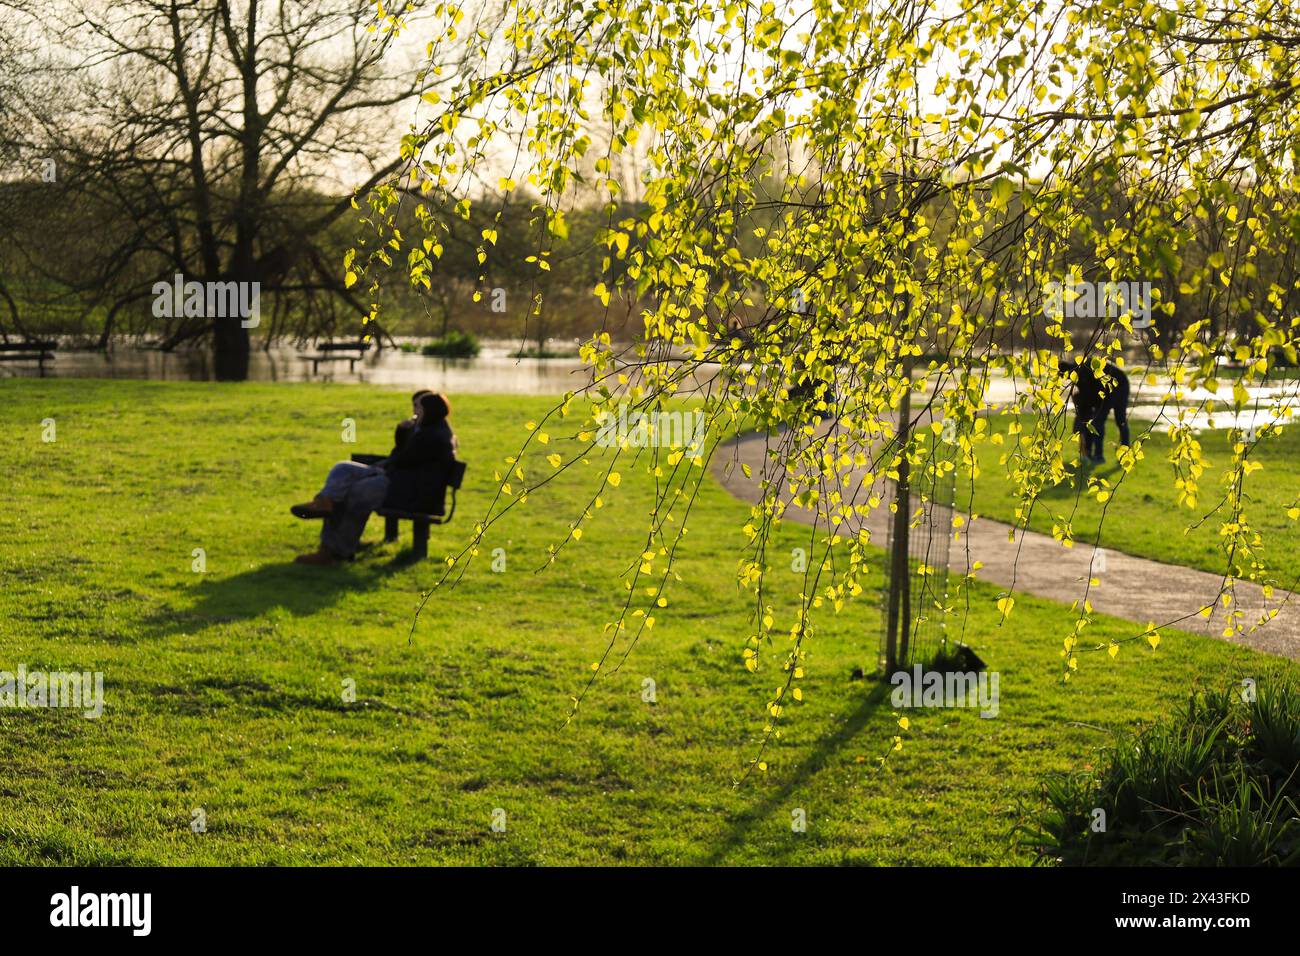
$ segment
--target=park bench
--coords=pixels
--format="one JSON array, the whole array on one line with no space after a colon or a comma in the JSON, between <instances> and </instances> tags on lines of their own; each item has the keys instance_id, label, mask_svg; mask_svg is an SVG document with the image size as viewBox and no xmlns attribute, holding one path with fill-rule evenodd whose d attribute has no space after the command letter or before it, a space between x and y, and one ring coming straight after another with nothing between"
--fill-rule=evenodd
<instances>
[{"instance_id":1,"label":"park bench","mask_svg":"<svg viewBox=\"0 0 1300 956\"><path fill-rule=\"evenodd\" d=\"M456 505L456 494L462 483L466 467L466 462L457 460L452 463L447 476L447 486L450 491L450 502L447 512L442 515L383 508L375 512L385 519L385 542L397 541L400 531L400 522L404 520L412 521L412 554L416 559L427 558L430 526L448 524L452 519ZM351 456L353 460L372 465L383 457L375 455L360 454Z\"/></svg>"},{"instance_id":2,"label":"park bench","mask_svg":"<svg viewBox=\"0 0 1300 956\"><path fill-rule=\"evenodd\" d=\"M34 361L38 363L39 373L42 378L45 373L45 362L55 360L53 351L57 346L56 341L44 341L35 340L21 343L0 343L0 362Z\"/></svg>"},{"instance_id":3,"label":"park bench","mask_svg":"<svg viewBox=\"0 0 1300 956\"><path fill-rule=\"evenodd\" d=\"M370 342L358 342L337 343L331 342L320 343L317 347L319 354L308 356L302 356L303 360L311 361L313 365L313 375L318 374L320 362L339 361L345 360L349 362L349 372L353 371L357 361L361 359L370 348Z\"/></svg>"}]
</instances>

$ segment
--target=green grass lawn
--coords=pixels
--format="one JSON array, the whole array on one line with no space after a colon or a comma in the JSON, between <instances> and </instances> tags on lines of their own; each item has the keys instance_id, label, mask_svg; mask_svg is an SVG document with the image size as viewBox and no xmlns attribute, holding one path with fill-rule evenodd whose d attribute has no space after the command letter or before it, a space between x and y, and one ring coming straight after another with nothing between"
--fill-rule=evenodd
<instances>
[{"instance_id":1,"label":"green grass lawn","mask_svg":"<svg viewBox=\"0 0 1300 956\"><path fill-rule=\"evenodd\" d=\"M898 728L882 686L850 676L873 666L880 614L873 598L825 619L807 660L806 696L767 755L769 770L732 785L755 751L776 672L747 673L741 662L749 603L733 579L747 510L710 481L697 505L669 607L623 668L600 679L571 724L564 717L604 646L601 630L622 598L622 571L638 552L653 482L629 468L581 542L547 573L534 573L584 502L588 483L575 469L492 534L487 547L507 550L504 574L477 563L457 590L437 593L408 646L411 610L438 565L395 562L405 545L377 545L354 564L321 570L289 563L314 543L314 527L290 518L287 506L314 493L329 464L357 450L386 451L394 421L408 410L406 394L357 386L15 381L0 382L0 445L9 469L0 521L0 669L103 670L107 709L98 721L64 710L0 709L0 863L120 864L1027 863L1006 835L1040 774L1087 765L1110 734L1176 706L1194 684L1220 686L1248 675L1263 681L1291 664L1212 640L1167 632L1157 652L1129 643L1115 661L1094 652L1067 686L1058 682L1068 610L1021 595L1007 624L998 628L994 589L978 588L967 639L1001 676L1000 716L982 721L973 710L913 711L905 748L876 770ZM456 396L453 420L469 470L456 523L433 532L435 556L457 546L486 502L494 471L549 400ZM1132 635L1131 626L1102 621L1097 638ZM342 418L356 419L358 444L341 443ZM789 603L799 583L793 572L773 599ZM802 528L781 531L780 548L802 543ZM207 573L191 571L193 548L206 549ZM642 702L643 679L657 682L657 703ZM57 441L42 442L44 418L57 420ZM194 809L205 811L207 832L191 832ZM506 811L506 832L492 832L494 808ZM342 684L355 680L357 703L343 703ZM791 831L794 810L806 812L806 833Z\"/></svg>"},{"instance_id":2,"label":"green grass lawn","mask_svg":"<svg viewBox=\"0 0 1300 956\"><path fill-rule=\"evenodd\" d=\"M1144 447L1145 456L1127 476L1115 461L1116 430L1112 419L1107 430L1107 463L1093 471L1117 485L1106 513L1081 480L1064 482L1041 495L1032 513L1030 528L1046 533L1069 521L1077 540L1173 564L1182 564L1221 574L1228 568L1220 532L1225 513L1208 514L1222 502L1226 489L1223 479L1231 460L1228 430L1204 431L1199 438L1209 466L1200 479L1201 491L1196 509L1179 505L1174 472L1169 460L1170 442L1163 425L1153 429ZM1300 577L1300 526L1286 514L1300 496L1300 427L1293 426L1262 438L1251 458L1264 466L1246 479L1247 517L1264 539L1263 551L1277 586L1292 588ZM1017 524L1017 505L1004 459L1015 450L1011 439L1001 447L986 442L980 446L981 474L974 489L973 506L978 514ZM1005 432L1011 416L992 416L992 430ZM1146 433L1152 423L1130 420L1134 436ZM969 501L970 484L959 485L958 498ZM1027 435L1032 423L1027 415L1021 419Z\"/></svg>"}]
</instances>

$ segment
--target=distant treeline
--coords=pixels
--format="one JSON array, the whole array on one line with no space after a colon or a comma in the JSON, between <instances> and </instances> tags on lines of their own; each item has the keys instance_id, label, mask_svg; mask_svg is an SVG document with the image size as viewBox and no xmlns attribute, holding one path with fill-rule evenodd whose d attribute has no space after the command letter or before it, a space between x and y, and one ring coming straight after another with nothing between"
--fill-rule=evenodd
<instances>
[{"instance_id":1,"label":"distant treeline","mask_svg":"<svg viewBox=\"0 0 1300 956\"><path fill-rule=\"evenodd\" d=\"M377 274L381 315L377 337L418 336L441 337L455 331L492 339L517 340L540 349L548 339L585 339L600 330L627 342L642 336L640 292L621 274L622 262L608 255L607 230L625 220L641 218L636 205L569 210L563 238L543 231L527 199L488 198L473 204L467 219L455 208L434 208L435 227L425 229L404 211L398 218L404 236L429 239L439 247L426 286L412 287L402 258ZM95 207L63 208L78 197L56 183L27 178L0 183L0 228L10 241L0 244L0 333L10 337L68 335L90 345L103 345L114 335L138 336L166 347L182 343L177 323L156 317L148 293L112 306L108 289L93 282L70 281L83 246L115 230L111 215L96 223ZM1248 338L1254 329L1252 304L1266 301L1272 289L1283 309L1293 306L1296 269L1294 247L1281 257L1254 252L1248 269L1231 269L1246 251L1219 248L1213 224L1208 222L1196 247L1153 259L1152 275L1130 277L1154 286L1156 300L1176 304L1173 321L1158 313L1155 333L1135 336L1168 347L1191 321L1208 318L1207 336L1226 329ZM303 342L320 337L345 338L362 333L362 313L336 297L335 290L285 284L264 294L261 325L251 333L255 342ZM1002 349L1032 347L1049 338L1043 332L1051 320L1036 308L1009 320L1003 307L991 302L984 309L995 344ZM314 234L313 253L319 268L343 272L344 257L364 228L346 215ZM299 229L335 200L298 191L291 197L273 197L283 237L263 237L263 242L289 244ZM769 310L762 289L754 288L748 305L729 316L713 316L719 328L738 329L763 321ZM1074 266L1085 278L1102 274L1082 245L1065 256L1061 267ZM1231 276L1227 284L1189 286L1186 278L1206 267ZM1084 314L1064 321L1083 340L1098 323ZM1037 302L1045 292L1029 287L1011 291L1018 300ZM606 307L591 293L600 282L613 293ZM527 260L547 247L548 272ZM942 205L935 202L936 234L945 229ZM369 291L358 285L351 290L359 302ZM484 244L482 233L493 229L496 243ZM117 273L114 290L130 279ZM145 294L147 275L135 280Z\"/></svg>"}]
</instances>

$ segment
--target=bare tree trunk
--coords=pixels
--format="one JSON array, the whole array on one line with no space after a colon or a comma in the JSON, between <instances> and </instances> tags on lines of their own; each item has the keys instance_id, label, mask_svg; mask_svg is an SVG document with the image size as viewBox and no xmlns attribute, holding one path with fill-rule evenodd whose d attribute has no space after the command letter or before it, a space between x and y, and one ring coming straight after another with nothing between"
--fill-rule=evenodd
<instances>
[{"instance_id":1,"label":"bare tree trunk","mask_svg":"<svg viewBox=\"0 0 1300 956\"><path fill-rule=\"evenodd\" d=\"M907 659L911 624L910 617L910 567L908 557L911 513L910 502L910 465L907 454L910 437L911 396L909 387L903 394L898 413L897 441L903 457L898 467L892 531L890 577L887 611L886 676L892 675ZM904 364L910 380L911 363L909 358Z\"/></svg>"}]
</instances>

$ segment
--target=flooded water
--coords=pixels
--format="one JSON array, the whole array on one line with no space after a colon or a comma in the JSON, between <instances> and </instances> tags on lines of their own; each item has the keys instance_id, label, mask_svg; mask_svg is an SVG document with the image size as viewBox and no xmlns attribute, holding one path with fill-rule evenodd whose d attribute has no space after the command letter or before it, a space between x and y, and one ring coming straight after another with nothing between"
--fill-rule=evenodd
<instances>
[{"instance_id":1,"label":"flooded water","mask_svg":"<svg viewBox=\"0 0 1300 956\"><path fill-rule=\"evenodd\" d=\"M513 358L509 346L487 346L476 359L441 359L394 349L372 350L353 364L343 357L314 364L312 358L320 354L317 350L280 347L252 352L248 380L263 382L333 381L413 388L423 387L452 393L561 394L590 382L589 373L576 358ZM110 352L58 351L54 360L45 364L44 377L138 379L170 381L211 381L217 378L211 353L203 350L184 350L170 353L131 347L119 347ZM39 377L40 371L35 362L0 365L0 376Z\"/></svg>"},{"instance_id":2,"label":"flooded water","mask_svg":"<svg viewBox=\"0 0 1300 956\"><path fill-rule=\"evenodd\" d=\"M408 389L425 388L457 394L559 395L590 383L590 373L577 358L514 358L518 343L487 343L479 357L472 359L441 359L393 348L374 349L353 363L343 357L314 363L319 350L280 347L252 352L248 380L266 382L326 381L370 384ZM1176 392L1165 377L1151 386L1135 375L1130 417L1170 424L1183 409L1194 429L1256 428L1266 422L1287 423L1300 419L1300 380L1248 389L1251 402L1240 415L1226 409L1207 415L1204 410L1205 401L1217 398L1221 405L1232 395L1228 388L1215 395L1203 390ZM119 344L112 352L60 351L45 367L45 377L70 378L108 378L211 382L217 378L211 353L203 350L164 352ZM990 380L985 399L995 408L1013 403L1024 385L995 374ZM35 377L41 373L34 363L0 363L0 379L12 376ZM695 385L717 373L703 370Z\"/></svg>"},{"instance_id":3,"label":"flooded water","mask_svg":"<svg viewBox=\"0 0 1300 956\"><path fill-rule=\"evenodd\" d=\"M1239 412L1231 407L1233 392L1230 387L1221 388L1217 393L1202 389L1181 389L1164 382L1137 390L1128 414L1131 419L1151 421L1159 425L1181 425L1189 427L1195 433L1210 430L1236 429L1253 435L1263 425L1285 425L1295 422L1300 381L1292 380L1275 385L1250 386L1245 389L1248 400ZM1212 413L1205 409L1212 402L1217 408Z\"/></svg>"},{"instance_id":4,"label":"flooded water","mask_svg":"<svg viewBox=\"0 0 1300 956\"><path fill-rule=\"evenodd\" d=\"M1230 409L1208 413L1200 410L1180 416L1176 406L1135 406L1129 410L1130 418L1151 421L1165 425L1186 425L1195 433L1211 430L1235 429L1252 435L1264 425L1285 425L1293 423L1296 419L1295 410L1290 408L1247 408L1238 413Z\"/></svg>"},{"instance_id":5,"label":"flooded water","mask_svg":"<svg viewBox=\"0 0 1300 956\"><path fill-rule=\"evenodd\" d=\"M1300 380L1294 379L1271 385L1252 386L1245 389L1249 400L1239 413L1227 406L1232 402L1232 387L1224 386L1216 394L1204 389L1179 389L1172 385L1167 376L1159 375L1156 384L1147 384L1139 374L1130 375L1133 389L1128 415L1130 419L1154 422L1162 426L1184 423L1194 431L1233 429L1251 432L1266 424L1286 425L1300 421ZM1020 399L1024 384L996 375L990 379L985 398L994 408L1005 408ZM1218 409L1212 413L1206 411L1206 404L1213 401Z\"/></svg>"}]
</instances>

